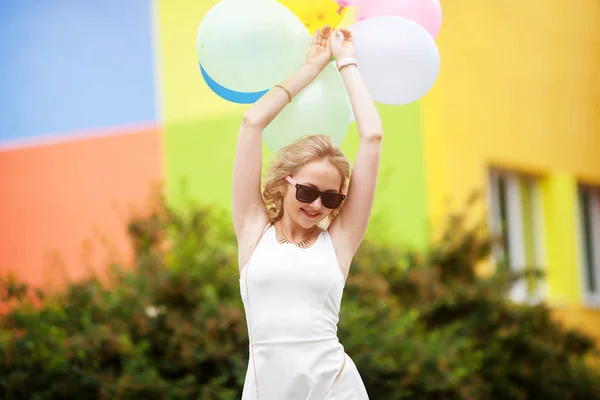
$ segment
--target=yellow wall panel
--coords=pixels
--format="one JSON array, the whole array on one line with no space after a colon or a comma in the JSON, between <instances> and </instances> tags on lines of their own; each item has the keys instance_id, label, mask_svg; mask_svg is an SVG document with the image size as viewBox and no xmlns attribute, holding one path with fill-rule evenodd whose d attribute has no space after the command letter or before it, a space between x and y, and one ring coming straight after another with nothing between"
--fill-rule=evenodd
<instances>
[{"instance_id":1,"label":"yellow wall panel","mask_svg":"<svg viewBox=\"0 0 600 400\"><path fill-rule=\"evenodd\" d=\"M247 106L235 104L222 99L212 92L203 80L198 63L195 43L197 28L207 12L219 1L215 0L159 0L157 9L158 29L158 38L160 63L159 70L161 80L163 120L167 123L188 121L206 117L213 118L218 115L237 114L241 115Z\"/></svg>"},{"instance_id":2,"label":"yellow wall panel","mask_svg":"<svg viewBox=\"0 0 600 400\"><path fill-rule=\"evenodd\" d=\"M441 56L441 72L435 87L423 100L423 126L429 212L435 224L448 209L448 199L457 208L472 190L486 191L488 167L494 166L537 175L542 178L543 188L550 303L577 306L581 301L580 271L576 252L577 182L600 184L600 30L600 2L591 0L572 2L535 0L527 1L500 1L459 0L443 3L444 22L437 40ZM571 317L570 324L585 324L591 311ZM479 217L481 209L476 208L472 214Z\"/></svg>"},{"instance_id":3,"label":"yellow wall panel","mask_svg":"<svg viewBox=\"0 0 600 400\"><path fill-rule=\"evenodd\" d=\"M461 200L467 190L484 189L483 172L472 172L470 168L485 169L491 164L529 171L564 170L600 184L600 120L599 116L600 54L599 48L600 34L597 28L600 2L586 1L576 3L533 1L526 2L508 1L494 2L475 0L444 2L444 25L438 39L442 62L440 76L434 90L424 99L425 137L430 185L442 192L432 196L431 212L439 210L441 201L449 196Z\"/></svg>"}]
</instances>

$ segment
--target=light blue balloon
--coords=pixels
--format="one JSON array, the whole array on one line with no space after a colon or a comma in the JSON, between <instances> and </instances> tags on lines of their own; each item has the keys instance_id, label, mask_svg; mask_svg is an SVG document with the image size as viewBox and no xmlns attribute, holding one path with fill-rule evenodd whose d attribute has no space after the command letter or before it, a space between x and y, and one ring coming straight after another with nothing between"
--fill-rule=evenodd
<instances>
[{"instance_id":1,"label":"light blue balloon","mask_svg":"<svg viewBox=\"0 0 600 400\"><path fill-rule=\"evenodd\" d=\"M196 35L196 47L199 61L212 79L228 89L245 93L262 91L282 81L294 72L296 66L304 61L312 43L312 37L309 31L293 12L277 1L273 0L226 0L218 3L210 9L201 22Z\"/></svg>"},{"instance_id":2,"label":"light blue balloon","mask_svg":"<svg viewBox=\"0 0 600 400\"><path fill-rule=\"evenodd\" d=\"M200 64L201 73L205 81L211 90L218 95L224 99L230 101L234 103L243 104L251 104L255 102L268 92L268 90L263 91L246 93L247 92L239 92L228 89L220 85L212 79Z\"/></svg>"}]
</instances>

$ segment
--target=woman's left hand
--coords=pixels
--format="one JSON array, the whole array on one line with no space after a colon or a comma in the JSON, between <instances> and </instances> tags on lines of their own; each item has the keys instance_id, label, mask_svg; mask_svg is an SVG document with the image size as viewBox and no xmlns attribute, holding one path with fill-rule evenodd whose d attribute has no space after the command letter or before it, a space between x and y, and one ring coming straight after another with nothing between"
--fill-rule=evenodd
<instances>
[{"instance_id":1,"label":"woman's left hand","mask_svg":"<svg viewBox=\"0 0 600 400\"><path fill-rule=\"evenodd\" d=\"M345 58L351 58L355 57L354 44L353 46L352 33L347 29L340 29L341 35L341 39L338 35L337 29L331 36L330 42L331 40L330 47L333 55L336 61L337 62Z\"/></svg>"},{"instance_id":2,"label":"woman's left hand","mask_svg":"<svg viewBox=\"0 0 600 400\"><path fill-rule=\"evenodd\" d=\"M317 29L313 38L313 44L307 56L305 63L315 67L320 72L324 69L331 60L332 54L330 44L330 38L332 31L331 26L327 25L320 29Z\"/></svg>"}]
</instances>

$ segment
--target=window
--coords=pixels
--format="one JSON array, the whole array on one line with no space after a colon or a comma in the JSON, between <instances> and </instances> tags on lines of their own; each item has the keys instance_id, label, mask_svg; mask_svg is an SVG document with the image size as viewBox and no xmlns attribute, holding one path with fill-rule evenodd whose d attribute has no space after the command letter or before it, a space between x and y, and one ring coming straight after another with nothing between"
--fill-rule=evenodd
<instances>
[{"instance_id":1,"label":"window","mask_svg":"<svg viewBox=\"0 0 600 400\"><path fill-rule=\"evenodd\" d=\"M587 305L600 306L600 189L586 186L580 186L579 190L580 238L580 251L581 257L584 300Z\"/></svg>"},{"instance_id":2,"label":"window","mask_svg":"<svg viewBox=\"0 0 600 400\"><path fill-rule=\"evenodd\" d=\"M489 221L492 234L503 239L501 244L494 250L493 257L497 267L504 267L516 272L543 270L545 265L545 260L543 215L541 189L538 179L525 175L507 171L492 170L489 175L489 196L490 206ZM515 301L537 303L545 297L546 287L544 278L539 279L531 274L527 279L523 279L515 283L509 296Z\"/></svg>"}]
</instances>

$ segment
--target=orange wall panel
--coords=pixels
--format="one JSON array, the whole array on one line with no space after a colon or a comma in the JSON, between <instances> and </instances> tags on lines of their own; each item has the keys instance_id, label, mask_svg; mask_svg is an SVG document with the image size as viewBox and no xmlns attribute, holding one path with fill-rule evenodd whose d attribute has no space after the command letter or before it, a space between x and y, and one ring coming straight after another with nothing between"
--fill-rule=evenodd
<instances>
[{"instance_id":1,"label":"orange wall panel","mask_svg":"<svg viewBox=\"0 0 600 400\"><path fill-rule=\"evenodd\" d=\"M11 150L0 151L0 274L13 270L18 276L35 285L44 285L55 279L61 279L65 271L70 279L85 276L87 267L105 267L108 253L102 241L120 256L126 258L130 255L127 242L126 227L131 210L142 210L148 204L151 187L162 179L159 128L153 127L92 138Z\"/></svg>"}]
</instances>

